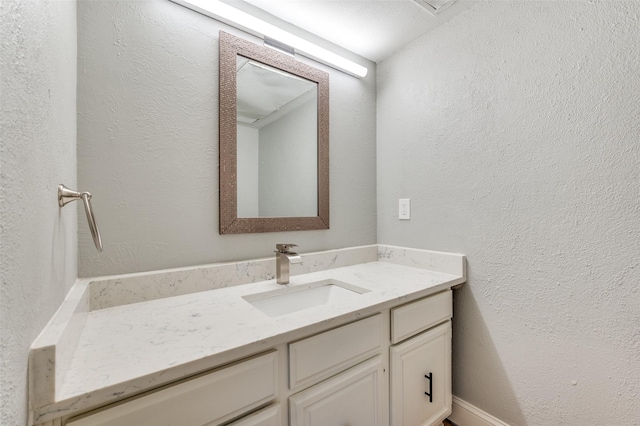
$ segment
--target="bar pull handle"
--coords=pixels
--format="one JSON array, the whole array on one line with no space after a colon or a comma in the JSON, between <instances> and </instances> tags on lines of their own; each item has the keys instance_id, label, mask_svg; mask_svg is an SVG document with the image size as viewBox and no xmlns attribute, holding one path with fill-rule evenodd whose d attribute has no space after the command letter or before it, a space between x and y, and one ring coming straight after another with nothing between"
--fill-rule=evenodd
<instances>
[{"instance_id":1,"label":"bar pull handle","mask_svg":"<svg viewBox=\"0 0 640 426\"><path fill-rule=\"evenodd\" d=\"M433 379L432 372L428 373L430 374L423 376L429 380L429 392L424 392L429 398L429 402L432 403L433 401L433 389L432 391L433 383Z\"/></svg>"},{"instance_id":2,"label":"bar pull handle","mask_svg":"<svg viewBox=\"0 0 640 426\"><path fill-rule=\"evenodd\" d=\"M92 196L89 192L79 192L71 190L63 185L61 183L58 187L58 203L61 208L68 203L82 198L85 209L85 212L93 240L97 250L101 253L103 247L99 230L95 218L90 200Z\"/></svg>"}]
</instances>

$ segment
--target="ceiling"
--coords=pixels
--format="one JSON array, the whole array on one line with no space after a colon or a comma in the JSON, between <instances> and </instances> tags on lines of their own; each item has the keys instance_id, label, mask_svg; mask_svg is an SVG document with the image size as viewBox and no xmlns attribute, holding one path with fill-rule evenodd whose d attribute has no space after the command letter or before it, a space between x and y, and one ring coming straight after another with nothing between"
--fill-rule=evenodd
<instances>
[{"instance_id":1,"label":"ceiling","mask_svg":"<svg viewBox=\"0 0 640 426\"><path fill-rule=\"evenodd\" d=\"M232 4L248 3L258 9L375 62L379 62L400 49L405 45L441 25L470 6L471 1L455 0L441 8L436 16L417 3L425 0L243 0L225 0ZM426 0L435 4L447 2L442 0Z\"/></svg>"}]
</instances>

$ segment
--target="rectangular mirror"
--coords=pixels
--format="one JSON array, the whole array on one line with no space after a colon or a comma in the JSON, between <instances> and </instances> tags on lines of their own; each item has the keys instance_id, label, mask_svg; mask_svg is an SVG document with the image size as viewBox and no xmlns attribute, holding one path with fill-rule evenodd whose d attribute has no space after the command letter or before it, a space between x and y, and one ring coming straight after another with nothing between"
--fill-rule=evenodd
<instances>
[{"instance_id":1,"label":"rectangular mirror","mask_svg":"<svg viewBox=\"0 0 640 426\"><path fill-rule=\"evenodd\" d=\"M257 45L224 32L220 32L220 234L329 229L329 78L328 74L273 49Z\"/></svg>"}]
</instances>

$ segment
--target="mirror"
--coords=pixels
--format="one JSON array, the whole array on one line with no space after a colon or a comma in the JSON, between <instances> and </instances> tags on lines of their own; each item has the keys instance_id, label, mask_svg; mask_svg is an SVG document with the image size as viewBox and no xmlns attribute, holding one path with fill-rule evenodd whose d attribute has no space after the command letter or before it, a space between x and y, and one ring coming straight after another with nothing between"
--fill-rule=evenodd
<instances>
[{"instance_id":1,"label":"mirror","mask_svg":"<svg viewBox=\"0 0 640 426\"><path fill-rule=\"evenodd\" d=\"M220 234L325 229L329 229L329 163L328 74L296 60L291 56L266 47L259 46L224 32L220 32Z\"/></svg>"},{"instance_id":2,"label":"mirror","mask_svg":"<svg viewBox=\"0 0 640 426\"><path fill-rule=\"evenodd\" d=\"M264 217L302 217L317 216L317 87L316 83L241 56L237 56L237 214L241 218Z\"/></svg>"}]
</instances>

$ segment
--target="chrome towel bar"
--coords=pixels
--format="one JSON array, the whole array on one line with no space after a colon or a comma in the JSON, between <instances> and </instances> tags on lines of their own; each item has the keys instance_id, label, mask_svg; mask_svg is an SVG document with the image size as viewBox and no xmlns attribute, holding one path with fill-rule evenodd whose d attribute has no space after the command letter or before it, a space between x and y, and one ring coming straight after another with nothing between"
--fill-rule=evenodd
<instances>
[{"instance_id":1,"label":"chrome towel bar","mask_svg":"<svg viewBox=\"0 0 640 426\"><path fill-rule=\"evenodd\" d=\"M89 192L81 192L74 191L61 184L58 187L58 203L61 208L68 203L79 199L83 200L86 215L95 246L98 251L101 252L103 247L98 227L96 223L95 218L90 200L92 196Z\"/></svg>"}]
</instances>

